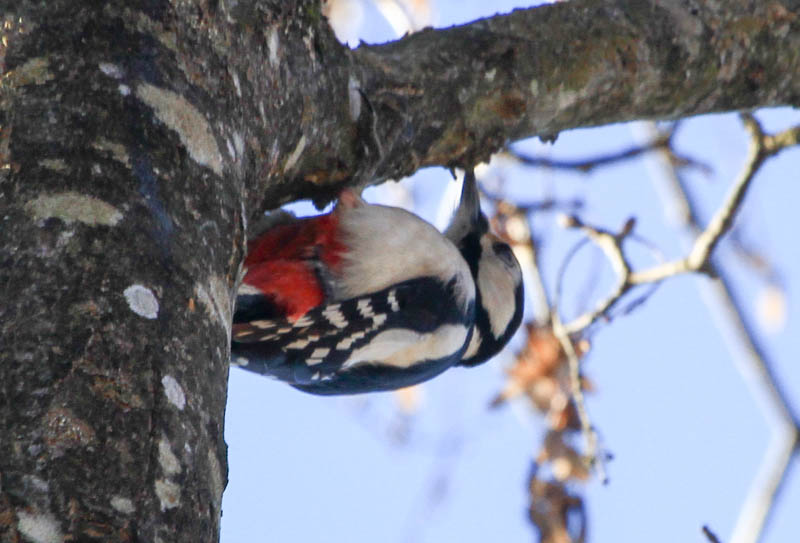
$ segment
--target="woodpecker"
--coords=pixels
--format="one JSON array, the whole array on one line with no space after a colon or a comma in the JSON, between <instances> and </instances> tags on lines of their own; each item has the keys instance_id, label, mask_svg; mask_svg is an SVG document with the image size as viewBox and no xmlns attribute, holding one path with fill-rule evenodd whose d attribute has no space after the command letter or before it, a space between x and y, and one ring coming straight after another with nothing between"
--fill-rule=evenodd
<instances>
[{"instance_id":1,"label":"woodpecker","mask_svg":"<svg viewBox=\"0 0 800 543\"><path fill-rule=\"evenodd\" d=\"M458 209L445 235L415 215L399 208L368 204L348 188L341 193L336 207L329 214L300 219L285 216L248 244L244 279L237 295L232 336L232 362L248 370L276 377L305 392L327 395L393 390L425 381L455 365L473 366L486 360L502 348L519 325L522 312L521 273L510 249L488 231L488 223L480 210L474 175L467 175Z\"/></svg>"}]
</instances>

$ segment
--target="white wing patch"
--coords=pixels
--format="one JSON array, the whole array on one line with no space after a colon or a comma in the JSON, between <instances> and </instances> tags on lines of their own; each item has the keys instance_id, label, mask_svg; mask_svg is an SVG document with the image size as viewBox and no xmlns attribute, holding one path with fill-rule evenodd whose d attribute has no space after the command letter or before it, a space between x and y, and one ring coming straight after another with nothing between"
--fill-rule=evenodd
<instances>
[{"instance_id":1,"label":"white wing patch","mask_svg":"<svg viewBox=\"0 0 800 543\"><path fill-rule=\"evenodd\" d=\"M323 362L325 357L330 353L331 349L322 347L320 348L316 348L312 353L307 362L308 365L314 365Z\"/></svg>"},{"instance_id":2,"label":"white wing patch","mask_svg":"<svg viewBox=\"0 0 800 543\"><path fill-rule=\"evenodd\" d=\"M387 316L388 315L384 314L373 315L373 324L372 328L373 330L377 328L382 325L387 320Z\"/></svg>"},{"instance_id":3,"label":"white wing patch","mask_svg":"<svg viewBox=\"0 0 800 543\"><path fill-rule=\"evenodd\" d=\"M250 322L251 325L257 328L262 329L266 329L273 328L275 325L273 321L265 320L257 320L259 321L254 321Z\"/></svg>"},{"instance_id":4,"label":"white wing patch","mask_svg":"<svg viewBox=\"0 0 800 543\"><path fill-rule=\"evenodd\" d=\"M322 315L334 326L341 329L347 327L348 321L344 315L341 311L341 304L335 304L328 307L323 311Z\"/></svg>"},{"instance_id":5,"label":"white wing patch","mask_svg":"<svg viewBox=\"0 0 800 543\"><path fill-rule=\"evenodd\" d=\"M400 307L396 297L396 289L389 290L388 298L388 302L390 306L392 312L396 312L399 311Z\"/></svg>"},{"instance_id":6,"label":"white wing patch","mask_svg":"<svg viewBox=\"0 0 800 543\"><path fill-rule=\"evenodd\" d=\"M369 299L363 299L358 301L357 305L357 309L361 315L365 318L369 318L375 315L372 309L371 303Z\"/></svg>"},{"instance_id":7,"label":"white wing patch","mask_svg":"<svg viewBox=\"0 0 800 543\"><path fill-rule=\"evenodd\" d=\"M310 338L301 338L285 346L286 349L294 349L298 350L303 349L308 346L311 342Z\"/></svg>"},{"instance_id":8,"label":"white wing patch","mask_svg":"<svg viewBox=\"0 0 800 543\"><path fill-rule=\"evenodd\" d=\"M422 360L431 360L449 357L460 349L464 345L469 330L461 325L445 325L430 333L421 334L407 329L393 329L382 332L377 335L366 345L354 351L344 363L342 367L346 369L362 364L380 361L381 365L385 365L401 368L407 368Z\"/></svg>"},{"instance_id":9,"label":"white wing patch","mask_svg":"<svg viewBox=\"0 0 800 543\"><path fill-rule=\"evenodd\" d=\"M366 336L366 332L362 331L358 331L345 338L338 343L335 348L338 350L346 350L350 349L351 345L355 342Z\"/></svg>"},{"instance_id":10,"label":"white wing patch","mask_svg":"<svg viewBox=\"0 0 800 543\"><path fill-rule=\"evenodd\" d=\"M307 315L305 315L293 323L293 327L298 328L306 327L310 326L315 323L313 319Z\"/></svg>"}]
</instances>

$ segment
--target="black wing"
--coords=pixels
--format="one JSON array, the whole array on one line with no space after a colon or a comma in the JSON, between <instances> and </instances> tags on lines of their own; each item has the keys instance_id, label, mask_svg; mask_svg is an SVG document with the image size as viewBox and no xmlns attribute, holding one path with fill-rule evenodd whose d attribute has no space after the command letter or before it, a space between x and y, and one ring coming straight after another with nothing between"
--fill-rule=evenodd
<instances>
[{"instance_id":1,"label":"black wing","mask_svg":"<svg viewBox=\"0 0 800 543\"><path fill-rule=\"evenodd\" d=\"M233 362L248 370L276 377L306 391L322 394L343 394L400 388L429 378L458 362L468 341L474 315L474 306L460 307L455 295L455 281L444 284L436 278L424 277L410 280L368 295L314 308L294 323L284 319L268 319L235 324L233 328L232 346ZM464 344L443 357L410 361L404 365L388 359L409 346L409 342L428 337L445 325L462 326L466 337ZM376 353L377 359L354 363L354 356L368 344L370 353Z\"/></svg>"}]
</instances>

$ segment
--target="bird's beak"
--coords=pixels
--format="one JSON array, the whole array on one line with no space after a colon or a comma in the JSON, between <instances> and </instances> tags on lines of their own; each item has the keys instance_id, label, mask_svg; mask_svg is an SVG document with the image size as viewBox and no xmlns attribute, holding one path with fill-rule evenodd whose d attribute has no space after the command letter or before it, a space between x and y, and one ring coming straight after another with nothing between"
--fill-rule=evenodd
<instances>
[{"instance_id":1,"label":"bird's beak","mask_svg":"<svg viewBox=\"0 0 800 543\"><path fill-rule=\"evenodd\" d=\"M463 182L459 208L459 214L463 213L465 222L472 224L477 224L481 214L479 194L475 177L474 170L470 167L465 173Z\"/></svg>"},{"instance_id":2,"label":"bird's beak","mask_svg":"<svg viewBox=\"0 0 800 543\"><path fill-rule=\"evenodd\" d=\"M473 169L471 168L465 172L459 205L449 227L445 233L446 236L457 243L471 232L478 232L483 233L486 229L485 220L481 214L479 194Z\"/></svg>"}]
</instances>

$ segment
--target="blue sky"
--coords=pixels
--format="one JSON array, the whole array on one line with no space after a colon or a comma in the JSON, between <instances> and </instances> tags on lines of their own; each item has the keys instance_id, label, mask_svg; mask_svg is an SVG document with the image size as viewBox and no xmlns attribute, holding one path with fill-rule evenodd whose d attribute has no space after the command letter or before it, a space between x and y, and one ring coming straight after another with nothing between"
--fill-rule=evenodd
<instances>
[{"instance_id":1,"label":"blue sky","mask_svg":"<svg viewBox=\"0 0 800 543\"><path fill-rule=\"evenodd\" d=\"M230 472L223 503L222 542L439 542L532 541L533 529L526 519L526 480L545 426L523 401L491 412L486 406L502 385L509 352L478 368L450 371L424 386L422 407L414 416L402 416L391 393L349 398L318 398L242 370L231 370L226 425ZM614 459L608 465L609 484L592 481L582 489L588 505L591 542L702 542L701 525L708 524L726 543L771 436L770 427L713 320L698 287L707 279L690 275L668 281L634 314L618 319L595 334L584 368L598 389L587 400L592 418ZM794 148L771 160L758 175L737 223L745 240L771 259L785 288L789 314L782 329L768 334L754 317L765 283L723 242L718 261L731 272L750 317L790 396L800 405L800 371L798 367L800 247L797 243L800 151ZM637 216L637 231L671 258L684 254L678 236L667 222L645 159L601 169L589 175L522 169L507 164L498 166L512 195L527 201L551 193L584 198L582 218L613 230L631 216ZM676 142L679 150L712 165L713 175L689 174L690 185L707 219L725 194L744 159L747 138L735 114L698 117L683 123ZM637 141L631 124L564 132L552 147L533 141L519 142L520 149L560 157L583 157L626 147ZM764 542L792 541L800 530L800 479L796 468L790 474L765 535ZM425 219L434 221L442 192L452 182L448 172L429 168L406 182ZM437 25L446 26L516 7L516 3L476 1L439 3ZM544 270L550 285L575 236L556 227L551 215L535 220L547 242ZM785 109L757 113L769 131L800 123L799 112ZM581 291L585 267L598 262L588 255L576 261L566 278L566 292ZM391 38L389 26L370 18L368 42ZM369 195L374 200L386 195L380 188Z\"/></svg>"}]
</instances>

